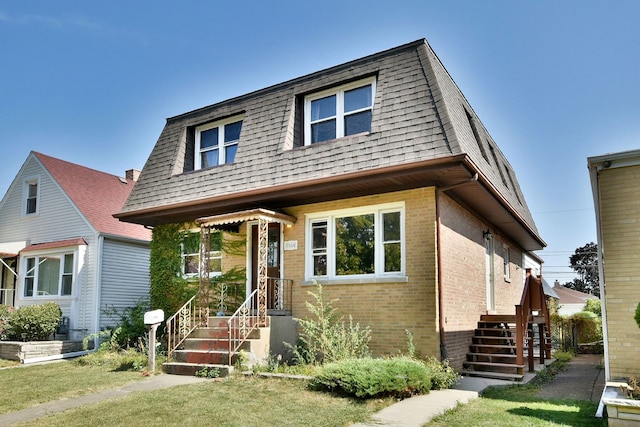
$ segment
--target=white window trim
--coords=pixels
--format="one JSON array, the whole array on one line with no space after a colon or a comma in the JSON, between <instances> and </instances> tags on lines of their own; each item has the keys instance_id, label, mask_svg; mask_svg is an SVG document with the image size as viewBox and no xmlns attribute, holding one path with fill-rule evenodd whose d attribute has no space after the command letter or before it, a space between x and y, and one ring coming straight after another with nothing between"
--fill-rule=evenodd
<instances>
[{"instance_id":1,"label":"white window trim","mask_svg":"<svg viewBox=\"0 0 640 427\"><path fill-rule=\"evenodd\" d=\"M205 151L210 151L217 148L219 155L219 161L217 166L227 164L225 147L231 145L238 145L239 140L234 142L234 144L229 144L225 145L224 136L225 126L228 124L240 121L244 121L244 115L237 115L232 117L196 127L195 143L194 164L196 170L202 169L201 154L201 133L214 128L219 128L218 137L218 146L209 148Z\"/></svg>"},{"instance_id":2,"label":"white window trim","mask_svg":"<svg viewBox=\"0 0 640 427\"><path fill-rule=\"evenodd\" d=\"M394 279L391 281L406 281L406 247L405 224L405 202L373 205L347 209L313 213L306 215L305 234L305 280L318 280L323 282L330 281L335 281L357 283L366 283L376 279ZM383 248L382 215L391 212L400 212L401 234L401 268L399 272L384 272L384 251L376 249L374 265L375 274L345 275L335 275L335 225L334 218L339 217L367 214L374 214L376 227L375 232L374 243L376 248ZM312 222L327 219L327 276L317 276L313 274Z\"/></svg>"},{"instance_id":3,"label":"white window trim","mask_svg":"<svg viewBox=\"0 0 640 427\"><path fill-rule=\"evenodd\" d=\"M311 102L318 99L333 95L336 95L336 114L334 117L336 121L336 139L345 137L344 132L344 93L350 90L369 85L369 83L372 87L372 102L371 106L357 110L349 111L349 115L368 110L373 111L373 106L375 102L376 82L376 77L374 76L346 84L335 87L308 95L304 98L304 146L312 145L311 138L312 138L311 129L312 120L311 119ZM321 121L329 120L331 118L326 118Z\"/></svg>"},{"instance_id":4,"label":"white window trim","mask_svg":"<svg viewBox=\"0 0 640 427\"><path fill-rule=\"evenodd\" d=\"M29 252L25 255L21 255L20 260L21 265L19 283L20 289L19 291L20 299L29 300L50 300L54 299L58 300L74 298L77 291L78 273L80 270L80 259L82 252L78 246L73 247L57 248L45 251ZM50 256L57 256L61 257L61 261L58 283L58 294L54 295L37 295L37 269L34 278L34 287L33 289L34 295L30 296L25 296L25 279L27 275L27 259L32 258L36 258L36 270L40 263L40 259ZM64 268L64 255L73 254L73 263L71 295L61 295L62 287L62 279Z\"/></svg>"},{"instance_id":5,"label":"white window trim","mask_svg":"<svg viewBox=\"0 0 640 427\"><path fill-rule=\"evenodd\" d=\"M41 200L40 193L41 195L41 180L40 175L36 175L32 176L24 177L23 183L22 196L22 217L30 217L39 215ZM36 200L36 207L35 212L31 213L27 213L27 202L29 195L29 186L35 183L37 187Z\"/></svg>"}]
</instances>

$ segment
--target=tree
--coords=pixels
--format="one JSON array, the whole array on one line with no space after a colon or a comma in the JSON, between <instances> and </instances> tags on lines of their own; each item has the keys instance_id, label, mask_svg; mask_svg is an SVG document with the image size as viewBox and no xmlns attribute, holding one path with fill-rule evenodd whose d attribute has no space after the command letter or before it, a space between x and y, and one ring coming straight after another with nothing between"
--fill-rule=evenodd
<instances>
[{"instance_id":1,"label":"tree","mask_svg":"<svg viewBox=\"0 0 640 427\"><path fill-rule=\"evenodd\" d=\"M570 266L580 277L575 279L571 282L565 283L565 287L600 297L598 266L598 250L596 243L591 242L583 246L576 249L574 254L570 256Z\"/></svg>"}]
</instances>

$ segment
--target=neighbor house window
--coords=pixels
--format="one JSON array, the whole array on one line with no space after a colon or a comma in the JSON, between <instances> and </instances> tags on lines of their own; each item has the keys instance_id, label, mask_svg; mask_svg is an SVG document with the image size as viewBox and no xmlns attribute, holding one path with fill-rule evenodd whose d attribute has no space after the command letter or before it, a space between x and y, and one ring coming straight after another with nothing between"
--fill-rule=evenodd
<instances>
[{"instance_id":1,"label":"neighbor house window","mask_svg":"<svg viewBox=\"0 0 640 427\"><path fill-rule=\"evenodd\" d=\"M24 209L23 211L25 215L30 215L37 214L39 206L38 202L39 190L39 178L30 178L25 180L24 185Z\"/></svg>"},{"instance_id":2,"label":"neighbor house window","mask_svg":"<svg viewBox=\"0 0 640 427\"><path fill-rule=\"evenodd\" d=\"M398 275L404 271L404 209L402 205L395 204L318 214L308 215L308 236L307 265L308 277L321 277L334 278L345 277Z\"/></svg>"},{"instance_id":3,"label":"neighbor house window","mask_svg":"<svg viewBox=\"0 0 640 427\"><path fill-rule=\"evenodd\" d=\"M305 145L370 131L376 80L372 77L345 85L309 95L305 99Z\"/></svg>"},{"instance_id":4,"label":"neighbor house window","mask_svg":"<svg viewBox=\"0 0 640 427\"><path fill-rule=\"evenodd\" d=\"M195 143L195 169L201 169L234 162L238 147L242 125L242 118L238 116L201 126L196 128Z\"/></svg>"},{"instance_id":5,"label":"neighbor house window","mask_svg":"<svg viewBox=\"0 0 640 427\"><path fill-rule=\"evenodd\" d=\"M74 253L64 253L30 257L26 258L26 270L24 278L24 297L32 297L70 296L72 294L74 273Z\"/></svg>"},{"instance_id":6,"label":"neighbor house window","mask_svg":"<svg viewBox=\"0 0 640 427\"><path fill-rule=\"evenodd\" d=\"M198 276L200 269L200 231L195 232L186 232L182 240L182 245L183 274L186 276ZM212 232L210 236L209 268L209 275L221 275L222 251L221 249L222 239L220 232Z\"/></svg>"}]
</instances>

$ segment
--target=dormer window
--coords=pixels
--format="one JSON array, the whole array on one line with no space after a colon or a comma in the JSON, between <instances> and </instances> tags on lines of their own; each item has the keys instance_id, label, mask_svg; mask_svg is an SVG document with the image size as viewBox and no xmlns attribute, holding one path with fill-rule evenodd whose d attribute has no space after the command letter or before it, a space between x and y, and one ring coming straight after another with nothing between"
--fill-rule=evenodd
<instances>
[{"instance_id":1,"label":"dormer window","mask_svg":"<svg viewBox=\"0 0 640 427\"><path fill-rule=\"evenodd\" d=\"M371 130L372 111L375 92L375 78L371 77L327 90L309 95L305 97L305 145L311 144L369 131Z\"/></svg>"},{"instance_id":2,"label":"dormer window","mask_svg":"<svg viewBox=\"0 0 640 427\"><path fill-rule=\"evenodd\" d=\"M242 116L236 116L227 119L200 126L196 128L195 143L195 169L202 169L225 164L233 163L237 152L242 125Z\"/></svg>"}]
</instances>

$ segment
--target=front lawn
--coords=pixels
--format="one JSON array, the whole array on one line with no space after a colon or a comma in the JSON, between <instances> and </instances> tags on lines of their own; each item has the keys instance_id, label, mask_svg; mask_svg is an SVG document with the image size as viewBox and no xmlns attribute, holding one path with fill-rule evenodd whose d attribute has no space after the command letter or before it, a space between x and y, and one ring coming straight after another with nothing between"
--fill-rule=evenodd
<instances>
[{"instance_id":1,"label":"front lawn","mask_svg":"<svg viewBox=\"0 0 640 427\"><path fill-rule=\"evenodd\" d=\"M122 398L104 402L21 424L21 426L90 426L94 427L119 425L138 426L161 425L166 426L251 426L316 426L320 427L345 426L366 420L371 414L394 402L389 399L376 399L364 401L311 391L307 387L307 381L281 379L247 378L237 377L154 391L132 393Z\"/></svg>"},{"instance_id":2,"label":"front lawn","mask_svg":"<svg viewBox=\"0 0 640 427\"><path fill-rule=\"evenodd\" d=\"M124 371L119 366L105 365L99 367L93 366L81 365L73 360L32 366L26 365L0 370L0 393L3 397L0 401L0 414L24 409L37 404L53 401L64 398L70 398L111 388L119 387L129 382L143 378L140 372Z\"/></svg>"}]
</instances>

